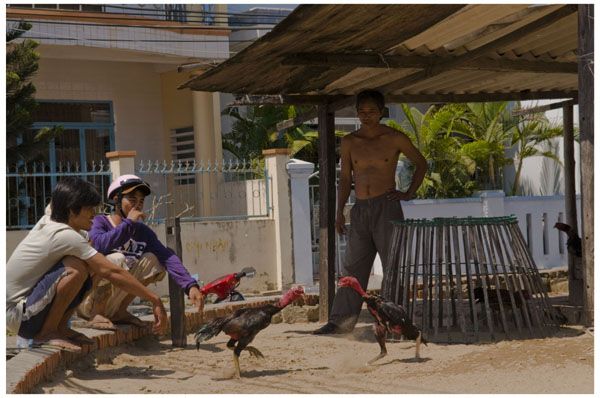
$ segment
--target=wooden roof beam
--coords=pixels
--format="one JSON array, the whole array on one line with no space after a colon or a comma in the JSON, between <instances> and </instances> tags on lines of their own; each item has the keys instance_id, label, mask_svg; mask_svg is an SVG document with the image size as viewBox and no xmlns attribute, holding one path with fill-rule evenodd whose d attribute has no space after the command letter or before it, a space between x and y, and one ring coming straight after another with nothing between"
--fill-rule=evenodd
<instances>
[{"instance_id":1,"label":"wooden roof beam","mask_svg":"<svg viewBox=\"0 0 600 398\"><path fill-rule=\"evenodd\" d=\"M254 95L244 94L242 95L237 95L235 100L228 104L227 107L236 106L265 105L286 105L290 104L303 105L317 105L344 100L350 96L344 95Z\"/></svg>"},{"instance_id":2,"label":"wooden roof beam","mask_svg":"<svg viewBox=\"0 0 600 398\"><path fill-rule=\"evenodd\" d=\"M546 91L484 92L459 94L447 93L425 94L390 94L386 95L386 103L453 103L476 102L485 102L519 100L556 99L572 98L576 104L578 95L577 91L571 91L555 90L553 91ZM265 105L282 105L289 104L304 105L335 104L335 110L354 105L355 95L244 95L227 105L230 106Z\"/></svg>"},{"instance_id":3,"label":"wooden roof beam","mask_svg":"<svg viewBox=\"0 0 600 398\"><path fill-rule=\"evenodd\" d=\"M384 94L413 85L419 82L459 67L470 61L474 60L505 46L529 34L531 34L552 24L576 12L577 10L577 5L570 4L564 6L549 14L541 18L519 28L499 38L467 52L448 61L444 64L434 65L393 82L384 85L379 88Z\"/></svg>"},{"instance_id":4,"label":"wooden roof beam","mask_svg":"<svg viewBox=\"0 0 600 398\"><path fill-rule=\"evenodd\" d=\"M306 121L314 119L318 117L318 108L316 107L313 109L307 111L303 113L299 113L295 118L288 119L281 122L277 123L276 128L278 131L298 126L306 122Z\"/></svg>"},{"instance_id":5,"label":"wooden roof beam","mask_svg":"<svg viewBox=\"0 0 600 398\"><path fill-rule=\"evenodd\" d=\"M455 94L451 93L441 94L405 94L393 95L395 94L386 95L386 103L454 103L477 102L490 102L501 101L524 100L549 99L577 98L578 94L577 91L565 91L557 90L555 91L531 91L509 92L504 93L500 92L495 92L487 93L483 92L477 93Z\"/></svg>"},{"instance_id":6,"label":"wooden roof beam","mask_svg":"<svg viewBox=\"0 0 600 398\"><path fill-rule=\"evenodd\" d=\"M551 110L562 108L566 106L571 106L575 105L579 101L572 99L564 101L543 105L529 108L525 108L515 109L511 112L513 116L522 116L539 113L545 112Z\"/></svg>"},{"instance_id":7,"label":"wooden roof beam","mask_svg":"<svg viewBox=\"0 0 600 398\"><path fill-rule=\"evenodd\" d=\"M436 65L443 65L457 57L384 55L382 54L346 53L297 53L285 57L282 62L283 65L302 66L356 67L375 68L419 68L423 69L432 67ZM577 74L578 66L577 62L552 62L521 60L481 57L463 63L457 68L471 70L514 71L541 73L560 73Z\"/></svg>"}]
</instances>

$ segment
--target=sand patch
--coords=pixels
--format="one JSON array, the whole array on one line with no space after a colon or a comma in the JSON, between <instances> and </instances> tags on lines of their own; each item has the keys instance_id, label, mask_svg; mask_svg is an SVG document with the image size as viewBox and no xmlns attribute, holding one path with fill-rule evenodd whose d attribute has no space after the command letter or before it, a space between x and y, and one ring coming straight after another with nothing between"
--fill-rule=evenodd
<instances>
[{"instance_id":1,"label":"sand patch","mask_svg":"<svg viewBox=\"0 0 600 398\"><path fill-rule=\"evenodd\" d=\"M39 385L35 392L52 393L179 393L183 394L240 393L593 393L593 336L576 328L564 328L552 338L508 341L491 344L430 344L422 349L423 360L414 361L415 342L404 341L388 343L388 356L379 360L373 367L365 363L379 353L379 346L372 337L369 323L360 322L352 335L316 336L309 334L318 324L275 324L260 332L252 344L266 356L257 360L244 351L240 359L242 380L230 379L233 372L232 353L226 348L227 336L220 335L202 344L200 351L196 350L192 335L188 336L188 348L173 349L169 340L159 341L151 337L100 353L101 360L87 358L73 365L71 369L55 376L53 381Z\"/></svg>"}]
</instances>

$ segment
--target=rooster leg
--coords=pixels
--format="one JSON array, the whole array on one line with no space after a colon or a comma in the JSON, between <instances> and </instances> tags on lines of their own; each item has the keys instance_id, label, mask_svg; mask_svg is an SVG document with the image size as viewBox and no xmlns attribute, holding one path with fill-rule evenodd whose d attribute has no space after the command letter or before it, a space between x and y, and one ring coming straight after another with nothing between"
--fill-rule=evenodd
<instances>
[{"instance_id":1,"label":"rooster leg","mask_svg":"<svg viewBox=\"0 0 600 398\"><path fill-rule=\"evenodd\" d=\"M245 349L253 356L257 358L264 358L264 355L256 348L251 346L247 346Z\"/></svg>"},{"instance_id":2,"label":"rooster leg","mask_svg":"<svg viewBox=\"0 0 600 398\"><path fill-rule=\"evenodd\" d=\"M228 341L227 346L228 349L233 350L235 349L235 345L237 342L238 341L233 339L233 338Z\"/></svg>"},{"instance_id":3,"label":"rooster leg","mask_svg":"<svg viewBox=\"0 0 600 398\"><path fill-rule=\"evenodd\" d=\"M418 336L416 340L416 351L415 358L420 359L420 348L422 337L422 333L420 330L418 333Z\"/></svg>"},{"instance_id":4,"label":"rooster leg","mask_svg":"<svg viewBox=\"0 0 600 398\"><path fill-rule=\"evenodd\" d=\"M235 377L239 379L241 378L241 375L239 362L239 358L241 350L240 351L239 347L236 347L233 352L233 357L235 372Z\"/></svg>"},{"instance_id":5,"label":"rooster leg","mask_svg":"<svg viewBox=\"0 0 600 398\"><path fill-rule=\"evenodd\" d=\"M375 335L380 347L380 354L366 363L369 365L373 364L376 361L386 356L387 354L387 350L385 345L385 341L387 332L384 326L380 324L374 324L373 328Z\"/></svg>"}]
</instances>

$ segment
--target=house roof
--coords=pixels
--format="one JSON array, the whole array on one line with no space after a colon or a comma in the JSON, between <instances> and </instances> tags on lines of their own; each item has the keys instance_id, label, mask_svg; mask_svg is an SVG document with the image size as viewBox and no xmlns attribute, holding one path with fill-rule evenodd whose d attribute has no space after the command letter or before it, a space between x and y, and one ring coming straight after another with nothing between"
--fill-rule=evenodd
<instances>
[{"instance_id":1,"label":"house roof","mask_svg":"<svg viewBox=\"0 0 600 398\"><path fill-rule=\"evenodd\" d=\"M405 4L399 5L300 5L270 32L236 55L210 70L192 78L180 87L201 91L217 91L237 94L282 95L286 102L319 102L347 98L366 88L375 88L385 93L388 101L405 102L471 101L484 98L490 100L576 97L578 88L577 61L577 5L529 5L519 4L485 5L478 4L462 5Z\"/></svg>"}]
</instances>

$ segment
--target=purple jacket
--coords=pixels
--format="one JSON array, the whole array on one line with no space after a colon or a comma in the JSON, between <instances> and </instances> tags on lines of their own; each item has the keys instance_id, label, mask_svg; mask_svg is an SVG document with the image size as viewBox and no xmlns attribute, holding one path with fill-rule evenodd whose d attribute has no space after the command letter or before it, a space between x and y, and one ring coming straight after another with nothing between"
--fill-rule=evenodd
<instances>
[{"instance_id":1,"label":"purple jacket","mask_svg":"<svg viewBox=\"0 0 600 398\"><path fill-rule=\"evenodd\" d=\"M121 223L115 228L105 215L98 215L94 218L91 230L89 232L89 237L95 249L104 255L119 252L123 254L127 257L134 257L138 260L144 253L149 252L155 255L159 261L166 269L169 275L173 277L174 281L189 294L189 289L194 286L198 286L197 280L193 279L176 254L170 249L165 247L158 239L155 233L146 225L140 222L135 222L129 219L123 219Z\"/></svg>"}]
</instances>

